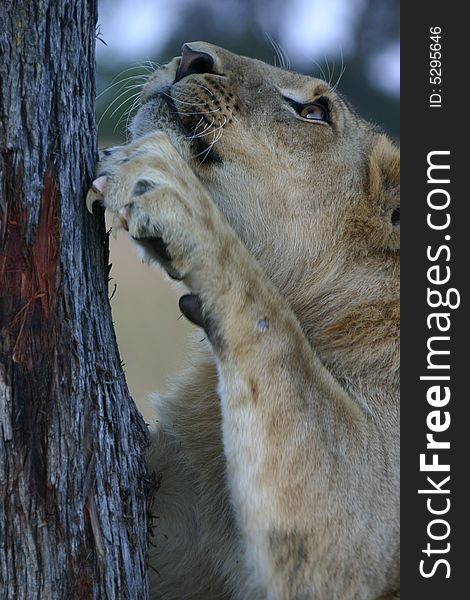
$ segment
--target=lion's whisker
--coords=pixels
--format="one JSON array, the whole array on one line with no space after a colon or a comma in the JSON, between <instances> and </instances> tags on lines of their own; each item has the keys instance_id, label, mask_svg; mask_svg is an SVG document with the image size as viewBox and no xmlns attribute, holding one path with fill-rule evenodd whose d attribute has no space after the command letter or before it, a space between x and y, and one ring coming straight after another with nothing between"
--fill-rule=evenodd
<instances>
[{"instance_id":1,"label":"lion's whisker","mask_svg":"<svg viewBox=\"0 0 470 600\"><path fill-rule=\"evenodd\" d=\"M128 142L129 136L129 124L134 111L138 106L140 102L140 98L136 97L133 103L128 112L126 121L125 126L125 131L126 139Z\"/></svg>"},{"instance_id":2,"label":"lion's whisker","mask_svg":"<svg viewBox=\"0 0 470 600\"><path fill-rule=\"evenodd\" d=\"M202 116L197 124L193 130L193 132L191 136L187 136L186 139L188 139L191 141L193 140L195 136L197 131L200 126L204 121L204 116Z\"/></svg>"},{"instance_id":3,"label":"lion's whisker","mask_svg":"<svg viewBox=\"0 0 470 600\"><path fill-rule=\"evenodd\" d=\"M159 93L160 93L171 99L176 105L176 101L177 102L181 104L192 106L203 106L207 104L205 102L199 103L195 103L184 101L172 96L163 90L160 90Z\"/></svg>"},{"instance_id":4,"label":"lion's whisker","mask_svg":"<svg viewBox=\"0 0 470 600\"><path fill-rule=\"evenodd\" d=\"M346 69L346 65L344 63L344 58L342 48L341 51L341 68L339 76L335 84L332 89L335 90L337 89L339 84Z\"/></svg>"},{"instance_id":5,"label":"lion's whisker","mask_svg":"<svg viewBox=\"0 0 470 600\"><path fill-rule=\"evenodd\" d=\"M220 112L220 106L219 108L211 110L205 111L185 112L181 111L177 111L177 114L181 116L192 115L207 115L212 114L218 112Z\"/></svg>"},{"instance_id":6,"label":"lion's whisker","mask_svg":"<svg viewBox=\"0 0 470 600\"><path fill-rule=\"evenodd\" d=\"M313 59L313 64L317 66L319 68L321 77L326 83L327 79L327 78L322 66L321 65L321 64L314 60Z\"/></svg>"},{"instance_id":7,"label":"lion's whisker","mask_svg":"<svg viewBox=\"0 0 470 600\"><path fill-rule=\"evenodd\" d=\"M199 82L194 82L194 85L203 89L207 91L211 96L211 97L215 97L215 94L208 88Z\"/></svg>"},{"instance_id":8,"label":"lion's whisker","mask_svg":"<svg viewBox=\"0 0 470 600\"><path fill-rule=\"evenodd\" d=\"M204 129L199 134L195 135L193 135L191 139L195 139L204 137L204 136L209 134L211 129L213 126L215 122L215 121L214 117L209 125L208 123Z\"/></svg>"},{"instance_id":9,"label":"lion's whisker","mask_svg":"<svg viewBox=\"0 0 470 600\"><path fill-rule=\"evenodd\" d=\"M124 85L126 81L142 79L143 80L141 85L143 85L143 81L145 81L146 77L147 76L142 75L138 76L134 75L136 76L131 76L124 79L111 84L97 95L95 99L98 99L108 92L110 90L118 85Z\"/></svg>"},{"instance_id":10,"label":"lion's whisker","mask_svg":"<svg viewBox=\"0 0 470 600\"><path fill-rule=\"evenodd\" d=\"M106 108L102 114L98 122L97 126L99 127L103 119L107 114L114 104L119 101L120 98L125 95L129 92L131 88L126 87L126 89L119 94ZM119 105L118 109L123 106L128 99L129 98L125 98L124 102ZM115 113L117 111L112 111L114 112L109 116L112 117Z\"/></svg>"},{"instance_id":11,"label":"lion's whisker","mask_svg":"<svg viewBox=\"0 0 470 600\"><path fill-rule=\"evenodd\" d=\"M194 158L196 158L204 154L203 158L201 159L201 165L207 157L214 146L222 137L225 125L227 123L227 119L228 118L224 117L224 122L219 126L213 130L213 138L207 149L195 155Z\"/></svg>"},{"instance_id":12,"label":"lion's whisker","mask_svg":"<svg viewBox=\"0 0 470 600\"><path fill-rule=\"evenodd\" d=\"M113 111L109 116L110 119L124 106L128 103L132 103L135 99L136 97L140 97L140 90L128 97L124 98L124 99ZM130 91L130 89L126 89L118 98L123 96L126 93ZM105 113L101 116L103 117ZM100 121L101 123L101 118Z\"/></svg>"},{"instance_id":13,"label":"lion's whisker","mask_svg":"<svg viewBox=\"0 0 470 600\"><path fill-rule=\"evenodd\" d=\"M291 70L291 62L286 52L282 46L272 38L270 34L266 32L265 34L272 46L279 61L281 68L285 70Z\"/></svg>"},{"instance_id":14,"label":"lion's whisker","mask_svg":"<svg viewBox=\"0 0 470 600\"><path fill-rule=\"evenodd\" d=\"M125 133L126 139L128 138L127 129L127 124L133 112L138 105L140 101L140 97L141 96L137 95L130 99L133 102L128 110L124 110L122 114L118 120L113 130L114 133L119 126L123 121L126 117L126 128ZM120 105L123 106L124 103Z\"/></svg>"}]
</instances>

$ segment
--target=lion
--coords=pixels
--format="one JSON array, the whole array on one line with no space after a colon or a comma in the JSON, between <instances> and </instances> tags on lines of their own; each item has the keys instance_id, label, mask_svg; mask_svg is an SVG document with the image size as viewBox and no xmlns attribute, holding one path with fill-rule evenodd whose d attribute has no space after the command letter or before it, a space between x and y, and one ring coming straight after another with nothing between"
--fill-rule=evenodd
<instances>
[{"instance_id":1,"label":"lion","mask_svg":"<svg viewBox=\"0 0 470 600\"><path fill-rule=\"evenodd\" d=\"M183 44L181 55L156 71L144 85L139 110L131 126L132 142L105 151L88 201L89 209L98 198L139 246L149 262L156 262L186 290L179 302L182 314L205 331L206 342L195 341L194 360L172 384L171 393L156 399L156 420L149 457L149 470L158 474L161 485L154 500L158 521L150 555L150 598L164 600L371 600L399 597L399 150L381 130L363 120L333 87L322 80L275 67L203 42Z\"/></svg>"}]
</instances>

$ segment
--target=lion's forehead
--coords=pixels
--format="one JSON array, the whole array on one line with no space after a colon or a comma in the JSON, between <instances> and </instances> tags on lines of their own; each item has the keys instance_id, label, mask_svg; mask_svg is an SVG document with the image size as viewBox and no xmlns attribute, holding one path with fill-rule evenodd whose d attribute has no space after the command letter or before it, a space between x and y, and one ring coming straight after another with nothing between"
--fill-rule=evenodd
<instances>
[{"instance_id":1,"label":"lion's forehead","mask_svg":"<svg viewBox=\"0 0 470 600\"><path fill-rule=\"evenodd\" d=\"M291 97L307 101L320 94L327 93L334 93L333 89L326 81L310 75L300 73L269 64L260 60L233 55L233 60L227 63L228 68L233 68L234 73L241 73L243 79L247 81L255 81L259 84L264 84L270 87L275 87L282 93Z\"/></svg>"}]
</instances>

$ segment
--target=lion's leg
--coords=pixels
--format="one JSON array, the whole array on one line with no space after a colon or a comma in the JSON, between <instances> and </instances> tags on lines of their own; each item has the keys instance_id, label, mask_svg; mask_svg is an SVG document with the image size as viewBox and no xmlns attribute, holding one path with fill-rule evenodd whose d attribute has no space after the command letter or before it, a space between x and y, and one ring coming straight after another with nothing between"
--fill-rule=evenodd
<instances>
[{"instance_id":1,"label":"lion's leg","mask_svg":"<svg viewBox=\"0 0 470 600\"><path fill-rule=\"evenodd\" d=\"M158 259L172 276L183 279L192 293L181 300L181 309L190 319L204 327L212 345L218 364L224 450L227 464L227 478L236 520L245 547L244 558L254 586L270 600L297 598L372 598L383 589L381 547L388 534L387 525L375 517L380 500L377 479L369 476L380 454L374 429L368 426L363 412L325 369L304 335L295 315L210 199L205 189L163 134L157 134L142 141L136 151L126 149L127 155L108 158L103 167L106 173L105 206L118 213L133 237Z\"/></svg>"},{"instance_id":2,"label":"lion's leg","mask_svg":"<svg viewBox=\"0 0 470 600\"><path fill-rule=\"evenodd\" d=\"M194 285L189 277L190 288L198 290L197 298L191 297L183 308L188 316L203 325L212 344L218 363L224 451L227 463L228 484L239 527L245 543L247 564L252 571L255 588L272 600L287 600L293 598L357 598L359 593L367 592L362 581L350 583L350 572L340 570L352 560L347 520L349 509L344 507L347 502L351 473L344 456L357 456L359 446L365 443L362 428L363 418L358 408L324 368L307 341L295 316L241 245L232 249L232 263L210 267L211 284ZM358 523L352 514L350 524L354 530ZM345 529L342 549L336 546ZM212 277L218 282L213 290ZM332 582L331 573L338 575Z\"/></svg>"}]
</instances>

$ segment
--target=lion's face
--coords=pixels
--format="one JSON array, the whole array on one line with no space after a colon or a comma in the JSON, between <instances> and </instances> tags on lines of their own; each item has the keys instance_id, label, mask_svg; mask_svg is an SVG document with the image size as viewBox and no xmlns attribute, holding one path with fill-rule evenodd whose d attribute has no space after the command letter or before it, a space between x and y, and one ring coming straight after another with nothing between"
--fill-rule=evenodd
<instances>
[{"instance_id":1,"label":"lion's face","mask_svg":"<svg viewBox=\"0 0 470 600\"><path fill-rule=\"evenodd\" d=\"M257 256L273 265L288 254L291 261L298 259L313 261L334 253L338 263L354 254L385 249L395 251L398 244L398 152L386 138L358 116L336 90L321 80L280 69L256 60L239 56L207 43L195 42L183 46L182 55L154 73L144 87L141 107L130 129L134 138L160 129L168 133L176 147L207 187L216 203L245 242Z\"/></svg>"}]
</instances>

